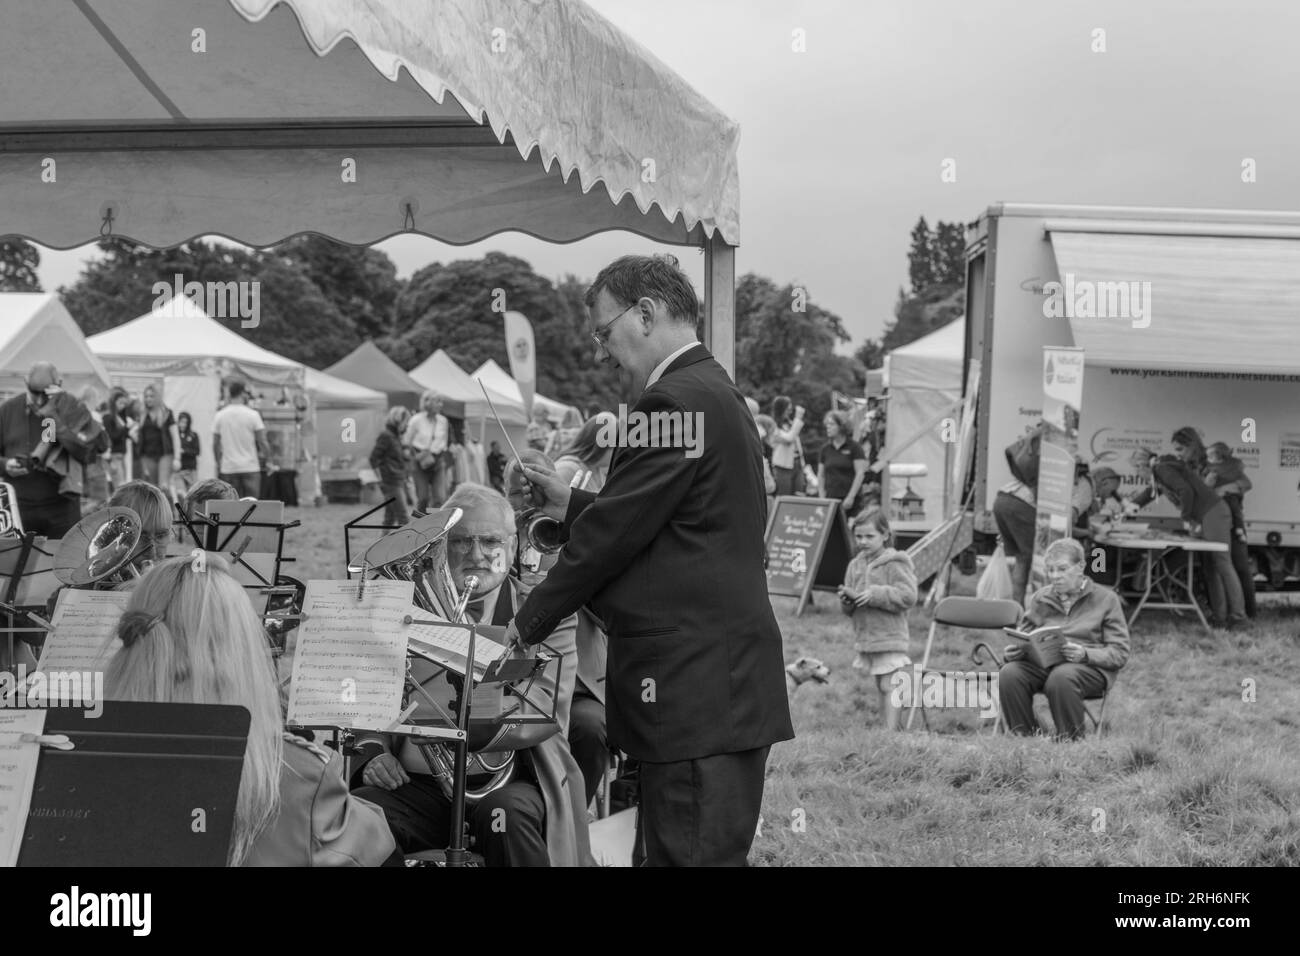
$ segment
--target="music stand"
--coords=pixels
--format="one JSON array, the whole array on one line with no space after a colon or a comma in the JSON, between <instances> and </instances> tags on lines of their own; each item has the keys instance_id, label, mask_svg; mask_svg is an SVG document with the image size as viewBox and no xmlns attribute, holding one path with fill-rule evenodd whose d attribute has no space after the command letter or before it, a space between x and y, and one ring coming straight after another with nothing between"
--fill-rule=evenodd
<instances>
[{"instance_id":1,"label":"music stand","mask_svg":"<svg viewBox=\"0 0 1300 956\"><path fill-rule=\"evenodd\" d=\"M361 524L368 517L385 508L396 499L389 497L379 504L344 524L345 550L345 569L348 579L351 580L352 570L350 533L355 530L369 530L392 531L402 527L398 525L380 524Z\"/></svg>"},{"instance_id":2,"label":"music stand","mask_svg":"<svg viewBox=\"0 0 1300 956\"><path fill-rule=\"evenodd\" d=\"M276 501L232 501L215 499L206 502L206 516L211 526L207 530L207 550L225 553L233 565L241 565L253 574L263 587L273 587L281 572L281 564L295 560L283 556L284 530L300 526L300 520L283 522L283 503ZM245 551L252 553L275 554L273 571L270 581L242 559ZM278 515L277 519L256 521L258 511L265 513L270 512Z\"/></svg>"},{"instance_id":3,"label":"music stand","mask_svg":"<svg viewBox=\"0 0 1300 956\"><path fill-rule=\"evenodd\" d=\"M41 749L18 865L26 867L65 866L226 866L250 722L249 712L241 706L108 701L97 718L75 709L50 709L43 734L67 736L74 745L71 750Z\"/></svg>"},{"instance_id":4,"label":"music stand","mask_svg":"<svg viewBox=\"0 0 1300 956\"><path fill-rule=\"evenodd\" d=\"M62 585L53 575L54 551L49 547L46 537L27 531L18 537L0 539L0 616L5 622L1 628L7 635L7 664L11 666L15 663L15 634L46 632L44 627L15 627L19 619L30 613L43 614L50 596Z\"/></svg>"}]
</instances>

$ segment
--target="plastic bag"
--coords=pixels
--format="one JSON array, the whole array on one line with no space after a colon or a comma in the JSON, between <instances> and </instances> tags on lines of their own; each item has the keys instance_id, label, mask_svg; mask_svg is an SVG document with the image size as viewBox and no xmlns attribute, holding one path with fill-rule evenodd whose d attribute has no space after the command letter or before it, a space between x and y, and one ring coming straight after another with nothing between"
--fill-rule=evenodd
<instances>
[{"instance_id":1,"label":"plastic bag","mask_svg":"<svg viewBox=\"0 0 1300 956\"><path fill-rule=\"evenodd\" d=\"M1000 543L991 555L988 563L977 584L976 597L982 600L1001 599L1011 599L1013 595L1013 584L1003 547Z\"/></svg>"}]
</instances>

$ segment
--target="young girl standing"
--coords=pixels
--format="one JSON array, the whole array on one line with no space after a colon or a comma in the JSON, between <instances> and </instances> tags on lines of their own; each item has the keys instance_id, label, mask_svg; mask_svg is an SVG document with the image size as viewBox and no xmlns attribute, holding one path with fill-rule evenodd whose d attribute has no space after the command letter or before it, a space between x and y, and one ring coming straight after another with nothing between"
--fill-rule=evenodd
<instances>
[{"instance_id":1,"label":"young girl standing","mask_svg":"<svg viewBox=\"0 0 1300 956\"><path fill-rule=\"evenodd\" d=\"M866 669L876 680L884 726L892 731L899 728L901 709L892 705L892 674L913 663L907 655L910 635L906 614L917 602L917 580L910 555L892 548L892 533L887 516L877 508L858 515L852 526L858 552L846 570L845 583L838 589L844 613L851 615L857 643L858 659L853 666Z\"/></svg>"}]
</instances>

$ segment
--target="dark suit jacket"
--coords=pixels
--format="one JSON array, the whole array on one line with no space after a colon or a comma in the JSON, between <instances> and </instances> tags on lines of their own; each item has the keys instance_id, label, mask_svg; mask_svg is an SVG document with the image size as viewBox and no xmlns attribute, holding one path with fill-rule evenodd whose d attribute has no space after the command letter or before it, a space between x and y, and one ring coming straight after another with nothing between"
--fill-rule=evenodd
<instances>
[{"instance_id":1,"label":"dark suit jacket","mask_svg":"<svg viewBox=\"0 0 1300 956\"><path fill-rule=\"evenodd\" d=\"M605 485L598 495L574 491L565 523L568 539L554 567L528 597L515 619L523 640L533 643L543 639L559 622L589 601L609 634L606 707L610 741L637 760L671 762L749 750L794 737L785 685L782 638L769 601L763 561L766 506L760 439L742 395L702 344L679 356L634 405L632 412L703 414L702 454L689 458L683 448L616 448Z\"/></svg>"}]
</instances>

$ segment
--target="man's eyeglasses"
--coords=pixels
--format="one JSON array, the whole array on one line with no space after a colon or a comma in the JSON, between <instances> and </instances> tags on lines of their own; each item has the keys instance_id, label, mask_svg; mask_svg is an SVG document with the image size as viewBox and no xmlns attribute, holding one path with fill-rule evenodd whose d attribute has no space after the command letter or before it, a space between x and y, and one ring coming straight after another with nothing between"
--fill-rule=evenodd
<instances>
[{"instance_id":1,"label":"man's eyeglasses","mask_svg":"<svg viewBox=\"0 0 1300 956\"><path fill-rule=\"evenodd\" d=\"M508 542L508 537L497 534L486 534L484 535L456 535L448 538L448 549L451 553L461 556L469 554L476 543L483 553L489 555L501 552L506 546Z\"/></svg>"},{"instance_id":2,"label":"man's eyeglasses","mask_svg":"<svg viewBox=\"0 0 1300 956\"><path fill-rule=\"evenodd\" d=\"M607 344L610 334L609 330L614 323L633 309L639 306L634 304L592 332L592 337L598 347L605 348Z\"/></svg>"}]
</instances>

